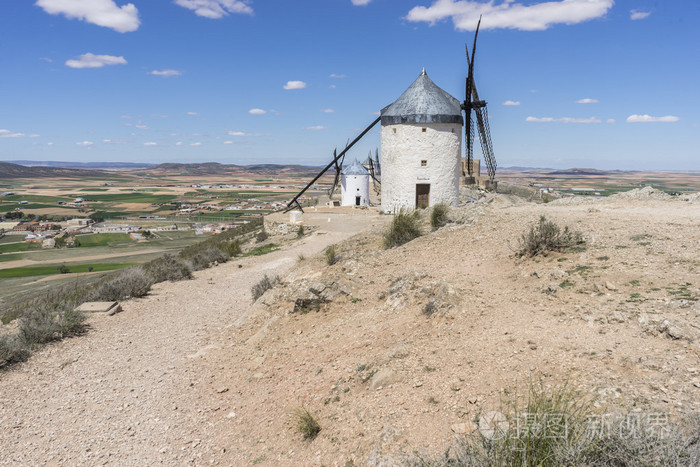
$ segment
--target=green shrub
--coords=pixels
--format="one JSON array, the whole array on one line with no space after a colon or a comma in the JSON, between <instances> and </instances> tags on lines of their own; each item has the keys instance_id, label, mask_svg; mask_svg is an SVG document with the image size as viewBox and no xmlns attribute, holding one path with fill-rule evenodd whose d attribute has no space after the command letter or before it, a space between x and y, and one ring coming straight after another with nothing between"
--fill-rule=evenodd
<instances>
[{"instance_id":1,"label":"green shrub","mask_svg":"<svg viewBox=\"0 0 700 467\"><path fill-rule=\"evenodd\" d=\"M324 251L325 260L327 265L331 265L335 264L339 261L340 257L337 253L335 245L329 245Z\"/></svg>"},{"instance_id":2,"label":"green shrub","mask_svg":"<svg viewBox=\"0 0 700 467\"><path fill-rule=\"evenodd\" d=\"M567 225L563 230L553 221L548 221L545 216L541 216L538 223L530 227L529 231L523 234L519 240L519 248L517 252L518 256L534 256L539 255L546 256L548 252L556 251L560 252L585 243L581 233L576 231L570 231Z\"/></svg>"},{"instance_id":3,"label":"green shrub","mask_svg":"<svg viewBox=\"0 0 700 467\"><path fill-rule=\"evenodd\" d=\"M238 239L234 239L236 240L233 240L228 243L227 252L229 256L230 257L234 257L242 254L242 249L240 241Z\"/></svg>"},{"instance_id":4,"label":"green shrub","mask_svg":"<svg viewBox=\"0 0 700 467\"><path fill-rule=\"evenodd\" d=\"M262 279L252 287L251 292L252 297L254 302L258 300L266 291L271 289L280 282L279 277L275 276L271 280L266 274Z\"/></svg>"},{"instance_id":5,"label":"green shrub","mask_svg":"<svg viewBox=\"0 0 700 467\"><path fill-rule=\"evenodd\" d=\"M302 435L305 440L313 440L321 430L320 426L314 417L307 409L302 406L298 406L293 412L295 430Z\"/></svg>"},{"instance_id":6,"label":"green shrub","mask_svg":"<svg viewBox=\"0 0 700 467\"><path fill-rule=\"evenodd\" d=\"M256 242L260 243L263 242L268 239L269 235L267 233L264 228L256 235Z\"/></svg>"},{"instance_id":7,"label":"green shrub","mask_svg":"<svg viewBox=\"0 0 700 467\"><path fill-rule=\"evenodd\" d=\"M66 305L65 308L57 310L53 309L49 306L44 306L33 308L26 310L20 319L19 337L26 348L56 340L59 340L69 335L77 333L82 328L82 324L85 318L84 314L75 310L72 305Z\"/></svg>"},{"instance_id":8,"label":"green shrub","mask_svg":"<svg viewBox=\"0 0 700 467\"><path fill-rule=\"evenodd\" d=\"M154 283L166 281L178 281L192 278L192 272L188 264L178 260L176 256L172 254L166 254L147 263L142 266L144 270Z\"/></svg>"},{"instance_id":9,"label":"green shrub","mask_svg":"<svg viewBox=\"0 0 700 467\"><path fill-rule=\"evenodd\" d=\"M422 235L422 230L420 224L420 215L418 211L407 212L402 210L394 216L390 227L384 236L384 247L390 248L402 245Z\"/></svg>"},{"instance_id":10,"label":"green shrub","mask_svg":"<svg viewBox=\"0 0 700 467\"><path fill-rule=\"evenodd\" d=\"M298 229L297 230L297 238L302 238L305 234L305 229L303 225L299 225Z\"/></svg>"},{"instance_id":11,"label":"green shrub","mask_svg":"<svg viewBox=\"0 0 700 467\"><path fill-rule=\"evenodd\" d=\"M0 335L0 368L6 365L24 361L29 357L29 352L18 336L10 335Z\"/></svg>"},{"instance_id":12,"label":"green shrub","mask_svg":"<svg viewBox=\"0 0 700 467\"><path fill-rule=\"evenodd\" d=\"M430 219L430 223L433 230L437 230L447 224L448 220L449 207L446 203L441 203L434 206L431 211Z\"/></svg>"},{"instance_id":13,"label":"green shrub","mask_svg":"<svg viewBox=\"0 0 700 467\"><path fill-rule=\"evenodd\" d=\"M136 266L121 271L114 276L110 276L101 282L94 288L89 291L84 301L116 301L125 299L145 296L149 292L151 287L154 282L147 274L142 267Z\"/></svg>"},{"instance_id":14,"label":"green shrub","mask_svg":"<svg viewBox=\"0 0 700 467\"><path fill-rule=\"evenodd\" d=\"M228 255L218 247L210 246L206 248L198 251L191 256L183 258L190 263L192 270L196 271L208 268L208 267L214 263L225 263L228 259Z\"/></svg>"}]
</instances>

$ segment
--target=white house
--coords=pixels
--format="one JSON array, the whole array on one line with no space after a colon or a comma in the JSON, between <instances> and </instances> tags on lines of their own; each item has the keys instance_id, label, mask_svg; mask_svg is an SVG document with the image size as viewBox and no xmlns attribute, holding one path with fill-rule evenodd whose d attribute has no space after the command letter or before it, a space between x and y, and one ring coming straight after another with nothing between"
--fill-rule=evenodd
<instances>
[{"instance_id":1,"label":"white house","mask_svg":"<svg viewBox=\"0 0 700 467\"><path fill-rule=\"evenodd\" d=\"M343 167L341 174L341 206L369 206L369 185L370 173L356 160L348 167Z\"/></svg>"},{"instance_id":2,"label":"white house","mask_svg":"<svg viewBox=\"0 0 700 467\"><path fill-rule=\"evenodd\" d=\"M383 212L395 212L401 209L423 208L440 203L456 206L459 195L459 180L461 169L461 146L463 121L460 101L435 85L423 69L422 73L396 101L381 111L381 154L382 168L381 191L381 206Z\"/></svg>"}]
</instances>

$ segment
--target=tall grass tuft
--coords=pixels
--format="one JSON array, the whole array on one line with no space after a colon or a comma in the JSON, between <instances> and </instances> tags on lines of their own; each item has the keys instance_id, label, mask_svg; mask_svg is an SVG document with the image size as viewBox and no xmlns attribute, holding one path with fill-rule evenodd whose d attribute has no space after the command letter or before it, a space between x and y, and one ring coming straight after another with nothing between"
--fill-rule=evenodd
<instances>
[{"instance_id":1,"label":"tall grass tuft","mask_svg":"<svg viewBox=\"0 0 700 467\"><path fill-rule=\"evenodd\" d=\"M561 252L573 247L583 245L585 242L581 233L577 231L571 231L566 225L563 230L554 222L547 220L545 216L541 216L538 223L530 227L529 231L522 234L519 240L519 248L517 252L518 256L532 256L541 255L546 256L548 252L556 251Z\"/></svg>"},{"instance_id":2,"label":"tall grass tuft","mask_svg":"<svg viewBox=\"0 0 700 467\"><path fill-rule=\"evenodd\" d=\"M324 255L326 263L329 266L337 263L340 259L335 245L329 245L324 251Z\"/></svg>"},{"instance_id":3,"label":"tall grass tuft","mask_svg":"<svg viewBox=\"0 0 700 467\"><path fill-rule=\"evenodd\" d=\"M251 288L251 293L253 302L257 301L265 292L271 289L280 282L279 276L274 276L273 278L269 278L266 274L262 279Z\"/></svg>"},{"instance_id":4,"label":"tall grass tuft","mask_svg":"<svg viewBox=\"0 0 700 467\"><path fill-rule=\"evenodd\" d=\"M430 223L433 230L436 230L446 225L448 221L449 206L444 203L439 203L432 208L430 216Z\"/></svg>"},{"instance_id":5,"label":"tall grass tuft","mask_svg":"<svg viewBox=\"0 0 700 467\"><path fill-rule=\"evenodd\" d=\"M423 233L420 224L420 213L417 211L407 212L401 209L394 217L390 227L384 236L384 245L387 249L402 245L422 235Z\"/></svg>"},{"instance_id":6,"label":"tall grass tuft","mask_svg":"<svg viewBox=\"0 0 700 467\"><path fill-rule=\"evenodd\" d=\"M303 406L299 406L293 411L292 415L294 419L294 426L296 431L301 434L305 440L313 440L321 430L321 427L311 413Z\"/></svg>"}]
</instances>

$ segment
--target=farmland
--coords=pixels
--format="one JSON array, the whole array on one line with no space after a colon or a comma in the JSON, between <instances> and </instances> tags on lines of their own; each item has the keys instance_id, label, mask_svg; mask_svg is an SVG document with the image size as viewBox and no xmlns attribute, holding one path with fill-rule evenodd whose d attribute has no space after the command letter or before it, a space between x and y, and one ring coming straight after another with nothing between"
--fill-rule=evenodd
<instances>
[{"instance_id":1,"label":"farmland","mask_svg":"<svg viewBox=\"0 0 700 467\"><path fill-rule=\"evenodd\" d=\"M306 184L316 169L302 167L287 171L284 167L263 167L262 172L240 170L235 166L166 164L151 169L102 172L90 171L84 176L78 176L79 171L72 171L69 176L48 177L45 170L40 177L0 179L3 194L0 198L0 216L4 217L0 226L4 233L0 237L0 301L13 296L39 293L48 287L75 281L78 276L94 275L149 261L168 252L174 252L202 240L208 235L254 219L282 208L288 200ZM47 230L39 232L13 231L19 221L32 221L53 226L53 231ZM45 236L55 236L55 244L42 244ZM39 239L27 240L35 234ZM80 224L74 219L84 219Z\"/></svg>"}]
</instances>

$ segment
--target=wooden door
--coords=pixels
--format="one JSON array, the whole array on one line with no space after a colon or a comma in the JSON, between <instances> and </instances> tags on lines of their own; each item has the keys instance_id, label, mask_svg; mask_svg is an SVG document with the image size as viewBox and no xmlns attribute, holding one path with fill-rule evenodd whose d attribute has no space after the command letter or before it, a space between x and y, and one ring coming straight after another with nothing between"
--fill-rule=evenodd
<instances>
[{"instance_id":1,"label":"wooden door","mask_svg":"<svg viewBox=\"0 0 700 467\"><path fill-rule=\"evenodd\" d=\"M423 209L429 206L430 194L430 184L416 184L416 208Z\"/></svg>"}]
</instances>

